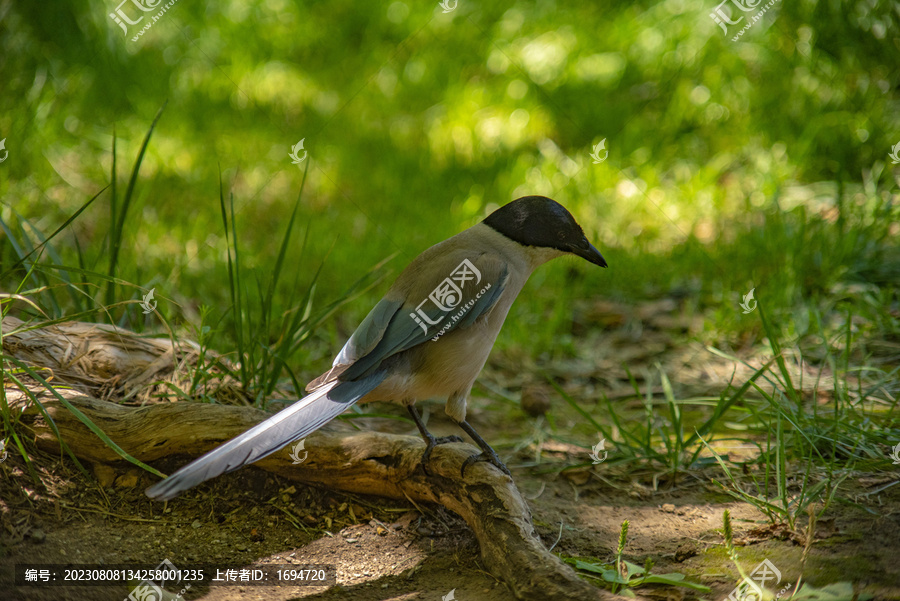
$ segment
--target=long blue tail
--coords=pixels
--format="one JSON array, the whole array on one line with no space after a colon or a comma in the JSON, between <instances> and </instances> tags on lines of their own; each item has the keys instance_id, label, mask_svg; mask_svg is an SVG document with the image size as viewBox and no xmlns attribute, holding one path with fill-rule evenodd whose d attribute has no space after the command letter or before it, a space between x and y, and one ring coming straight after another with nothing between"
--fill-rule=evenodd
<instances>
[{"instance_id":1,"label":"long blue tail","mask_svg":"<svg viewBox=\"0 0 900 601\"><path fill-rule=\"evenodd\" d=\"M386 373L381 371L358 381L340 382L336 380L321 387L273 416L183 467L164 480L148 488L145 492L149 497L160 500L169 500L202 482L254 462L275 452L292 442L304 438L344 411L381 383Z\"/></svg>"}]
</instances>

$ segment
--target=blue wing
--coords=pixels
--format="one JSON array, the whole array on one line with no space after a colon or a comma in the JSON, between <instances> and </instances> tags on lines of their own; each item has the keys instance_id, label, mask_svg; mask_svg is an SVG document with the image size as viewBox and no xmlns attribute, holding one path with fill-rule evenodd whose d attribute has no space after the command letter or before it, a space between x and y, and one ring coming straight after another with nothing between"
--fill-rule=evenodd
<instances>
[{"instance_id":1,"label":"blue wing","mask_svg":"<svg viewBox=\"0 0 900 601\"><path fill-rule=\"evenodd\" d=\"M375 306L352 335L336 359L333 370L316 380L313 384L321 384L335 377L343 381L353 381L374 374L385 359L428 341L442 331L446 334L455 329L469 327L480 317L490 312L497 302L506 286L509 276L507 265L498 259L489 259L483 256L473 262L483 276L477 284L471 283L462 290L462 297L450 312L444 311L432 302L419 303L427 298L427 291L422 299L416 298L403 302L391 299L390 293ZM468 309L454 321L450 316L459 314L460 308L468 305ZM423 318L417 311L423 312L428 319Z\"/></svg>"}]
</instances>

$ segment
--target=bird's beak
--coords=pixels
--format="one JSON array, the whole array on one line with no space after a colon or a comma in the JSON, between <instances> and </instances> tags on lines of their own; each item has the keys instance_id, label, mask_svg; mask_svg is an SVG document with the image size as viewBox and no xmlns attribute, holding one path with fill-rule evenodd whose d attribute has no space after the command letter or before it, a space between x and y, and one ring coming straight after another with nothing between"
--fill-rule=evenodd
<instances>
[{"instance_id":1,"label":"bird's beak","mask_svg":"<svg viewBox=\"0 0 900 601\"><path fill-rule=\"evenodd\" d=\"M570 252L592 263L605 268L607 264L599 251L585 238L581 245L572 248Z\"/></svg>"}]
</instances>

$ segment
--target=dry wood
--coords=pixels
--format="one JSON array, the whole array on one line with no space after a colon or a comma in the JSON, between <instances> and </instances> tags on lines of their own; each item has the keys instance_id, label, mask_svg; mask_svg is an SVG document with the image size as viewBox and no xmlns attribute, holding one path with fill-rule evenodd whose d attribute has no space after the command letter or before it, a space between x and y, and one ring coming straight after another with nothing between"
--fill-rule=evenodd
<instances>
[{"instance_id":1,"label":"dry wood","mask_svg":"<svg viewBox=\"0 0 900 601\"><path fill-rule=\"evenodd\" d=\"M425 444L419 438L374 432L350 433L321 430L306 438L307 460L295 466L286 448L254 465L290 479L356 493L440 504L461 516L473 530L479 542L482 560L491 573L506 583L519 599L558 601L579 601L617 598L581 580L572 569L547 550L534 530L529 509L512 480L491 465L477 464L469 468L464 479L460 474L461 463L477 449L467 444L443 444L434 450L427 475L418 465ZM254 408L189 402L159 403L134 408L100 400L71 389L57 389L124 450L144 463L175 454L200 455L249 428L270 415ZM43 351L36 353L33 349L62 348L60 340L51 345L40 338L56 336L56 331L36 330L29 332L29 362L39 356L52 369L59 369L62 362L87 361L91 354L111 354L117 362L105 362L102 372L108 377L117 368L128 374L141 374L158 359L151 355L157 349L162 357L172 349L163 345L138 351L117 349L113 341L134 336L124 331L114 331L101 349L86 349L78 334L97 331L89 324L83 328L65 328L66 343L79 350L65 353ZM33 387L67 444L77 457L94 462L113 463L121 459L49 393ZM60 453L60 444L39 411L22 391L6 390L11 409L22 413L21 422L32 431L38 447L48 452ZM16 348L3 338L4 353L15 354ZM95 374L89 366L80 367L79 374ZM130 356L138 357L139 366L129 363ZM21 337L13 340L21 348Z\"/></svg>"},{"instance_id":2,"label":"dry wood","mask_svg":"<svg viewBox=\"0 0 900 601\"><path fill-rule=\"evenodd\" d=\"M50 371L55 382L71 386L94 398L144 403L176 398L173 389L188 390L193 369L199 368L216 376L203 384L197 392L222 402L246 402L246 396L236 381L227 374L228 362L216 353L207 351L202 365L198 365L200 358L199 346L194 342L142 336L107 324L67 322L41 327L26 323L8 315L2 319L3 351L36 367Z\"/></svg>"}]
</instances>

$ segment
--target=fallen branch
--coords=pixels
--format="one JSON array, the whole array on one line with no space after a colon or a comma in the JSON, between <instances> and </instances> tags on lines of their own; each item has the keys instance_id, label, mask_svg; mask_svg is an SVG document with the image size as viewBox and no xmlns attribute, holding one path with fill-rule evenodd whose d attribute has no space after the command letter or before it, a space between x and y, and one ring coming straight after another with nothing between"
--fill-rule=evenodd
<instances>
[{"instance_id":1,"label":"fallen branch","mask_svg":"<svg viewBox=\"0 0 900 601\"><path fill-rule=\"evenodd\" d=\"M286 449L258 462L254 465L295 481L318 484L341 491L440 504L461 516L469 524L479 542L482 560L491 573L505 582L519 599L558 601L583 601L593 599L611 599L616 597L581 580L572 569L547 550L534 530L529 509L512 480L488 464L475 464L468 469L464 479L460 474L461 463L476 450L468 444L445 444L436 448L429 463L429 475L418 466L425 444L417 437L372 432L352 433L321 430L306 438L307 460L295 466ZM254 408L190 402L160 403L135 408L93 398L72 389L57 389L126 452L145 463L176 454L200 455L270 416ZM108 464L120 460L119 456L100 441L88 428L49 393L32 388L56 425L63 440L78 458ZM47 452L60 453L60 444L47 421L23 391L6 390L10 408L21 415L20 423L31 429L38 447ZM42 331L31 331L31 347L42 346L34 340ZM142 352L138 356L149 365L155 361ZM45 353L44 360L52 363L53 354ZM126 332L117 332L114 336L134 336ZM12 354L4 338L4 352ZM74 337L73 329L66 330L67 337Z\"/></svg>"},{"instance_id":2,"label":"fallen branch","mask_svg":"<svg viewBox=\"0 0 900 601\"><path fill-rule=\"evenodd\" d=\"M460 474L461 463L476 449L466 444L441 445L434 450L427 475L418 466L424 445L418 437L373 432L349 434L321 430L306 438L307 460L295 466L286 451L270 456L254 465L292 480L323 485L333 489L392 498L438 503L460 515L473 530L481 546L481 557L491 573L508 584L519 599L580 600L608 598L606 593L582 581L569 567L547 551L535 532L528 507L511 480L489 465L475 464L463 479ZM139 407L127 407L74 394L69 400L129 453L145 463L173 454L200 455L269 416L264 412L251 408L180 402ZM71 450L81 459L106 463L120 459L57 400L41 400ZM11 409L23 410L21 422L31 428L39 448L54 453L61 451L56 437L24 394L8 394Z\"/></svg>"},{"instance_id":3,"label":"fallen branch","mask_svg":"<svg viewBox=\"0 0 900 601\"><path fill-rule=\"evenodd\" d=\"M204 364L200 367L200 347L194 341L147 337L106 324L66 322L46 326L28 324L9 315L2 319L3 347L4 353L51 372L55 382L70 386L93 398L140 403L176 400L175 390L190 390L192 371L200 368L216 377L204 380L195 392L225 403L248 403L249 399L238 383L227 372L232 368L225 359L214 352L207 350L204 355Z\"/></svg>"}]
</instances>

